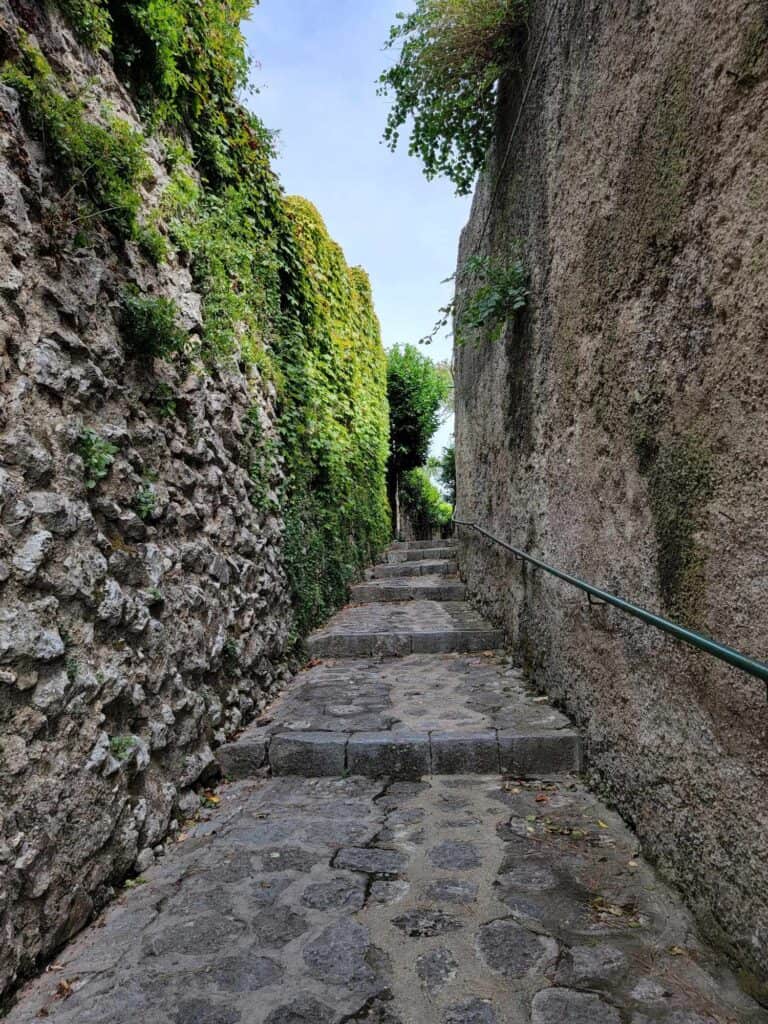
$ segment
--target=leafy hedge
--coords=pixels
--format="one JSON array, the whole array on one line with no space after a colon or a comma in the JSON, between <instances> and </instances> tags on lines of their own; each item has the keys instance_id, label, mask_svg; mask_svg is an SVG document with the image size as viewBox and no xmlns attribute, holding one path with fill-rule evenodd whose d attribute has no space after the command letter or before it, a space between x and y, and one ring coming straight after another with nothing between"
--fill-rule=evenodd
<instances>
[{"instance_id":1,"label":"leafy hedge","mask_svg":"<svg viewBox=\"0 0 768 1024\"><path fill-rule=\"evenodd\" d=\"M402 507L409 517L417 537L429 539L435 530L440 529L449 525L453 514L453 506L444 500L438 489L431 480L425 467L418 467L403 474L400 480L400 499Z\"/></svg>"},{"instance_id":2,"label":"leafy hedge","mask_svg":"<svg viewBox=\"0 0 768 1024\"><path fill-rule=\"evenodd\" d=\"M105 112L96 113L69 81L53 73L42 55L23 38L15 41L19 59L4 64L3 79L19 90L31 129L39 132L67 186L92 205L91 217L119 240L139 241L147 257L159 263L177 253L189 266L204 302L201 348L191 353L175 327L174 308L153 296L125 295L123 328L132 349L141 348L147 323L161 321L170 344L150 354L170 359L196 358L211 367L221 364L255 365L277 390L279 444L264 435L256 414L241 455L254 483L252 501L257 515L278 509L286 522L284 560L294 597L297 635L305 633L345 599L347 583L389 538L385 482L388 435L385 359L367 277L361 270L348 268L340 248L331 241L316 210L304 200L286 197L271 167L273 135L236 98L247 80L249 64L239 24L253 6L249 0L61 0L59 6L83 43L97 50L109 45L118 73L131 89L150 132L164 136L169 182L159 204L149 210L142 193L146 168L142 136ZM281 465L287 478L281 490L276 488ZM163 395L163 404L173 410L173 395ZM124 190L117 193L113 172Z\"/></svg>"}]
</instances>

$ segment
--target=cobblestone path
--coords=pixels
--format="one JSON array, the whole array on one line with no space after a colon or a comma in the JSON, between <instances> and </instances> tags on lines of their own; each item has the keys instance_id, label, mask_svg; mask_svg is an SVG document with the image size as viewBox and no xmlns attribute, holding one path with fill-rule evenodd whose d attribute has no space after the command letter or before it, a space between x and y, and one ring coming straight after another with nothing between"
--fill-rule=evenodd
<instances>
[{"instance_id":1,"label":"cobblestone path","mask_svg":"<svg viewBox=\"0 0 768 1024\"><path fill-rule=\"evenodd\" d=\"M392 597L344 610L318 637L333 637L336 657L308 668L264 721L220 753L229 781L220 788L220 806L203 811L163 858L60 955L51 968L22 993L8 1024L51 1021L69 1024L436 1024L755 1024L768 1021L768 1013L743 994L723 958L703 943L687 910L641 857L634 835L573 773L579 759L577 736L565 718L533 694L499 649L477 652L474 633L495 636L482 621L454 604L461 596L452 577L449 549L423 575L414 549L395 550L399 578L383 567L372 577L410 602L406 616L391 617ZM456 635L435 653L361 656L358 636L387 637L393 630L419 648L418 633L438 635L435 624ZM434 610L436 591L445 584L448 607ZM380 596L371 580L356 591L356 597Z\"/></svg>"}]
</instances>

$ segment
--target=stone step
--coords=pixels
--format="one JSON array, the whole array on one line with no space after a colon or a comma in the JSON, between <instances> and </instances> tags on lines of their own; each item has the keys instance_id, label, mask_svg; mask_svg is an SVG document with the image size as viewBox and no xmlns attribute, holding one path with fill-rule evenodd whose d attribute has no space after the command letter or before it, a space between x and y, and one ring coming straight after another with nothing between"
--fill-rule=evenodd
<instances>
[{"instance_id":1,"label":"stone step","mask_svg":"<svg viewBox=\"0 0 768 1024\"><path fill-rule=\"evenodd\" d=\"M400 730L349 733L341 732L291 731L244 735L239 741L218 749L217 760L225 776L232 780L252 777L268 766L273 775L292 775L306 777L340 777L351 775L373 778L414 779L435 775L506 775L521 779L579 772L581 768L581 748L579 734L574 730L538 730L526 731L489 729L472 731L458 730L427 732Z\"/></svg>"},{"instance_id":2,"label":"stone step","mask_svg":"<svg viewBox=\"0 0 768 1024\"><path fill-rule=\"evenodd\" d=\"M455 560L456 547L444 544L440 547L422 548L413 549L407 548L389 549L386 554L388 563L393 564L405 562L416 562L425 560L446 559Z\"/></svg>"},{"instance_id":3,"label":"stone step","mask_svg":"<svg viewBox=\"0 0 768 1024\"><path fill-rule=\"evenodd\" d=\"M456 575L458 568L456 561L448 559L417 561L381 564L374 566L372 572L374 578L385 578L411 576L438 575L447 576Z\"/></svg>"},{"instance_id":4,"label":"stone step","mask_svg":"<svg viewBox=\"0 0 768 1024\"><path fill-rule=\"evenodd\" d=\"M456 548L458 542L453 538L443 538L441 539L424 540L401 542L395 542L390 546L389 550L399 551L406 550L429 550L437 548Z\"/></svg>"},{"instance_id":5,"label":"stone step","mask_svg":"<svg viewBox=\"0 0 768 1024\"><path fill-rule=\"evenodd\" d=\"M276 706L272 720L247 729L237 741L219 749L216 756L225 775L232 779L251 777L269 767L273 773L318 776L353 774L399 778L449 774L507 774L522 778L578 771L581 765L580 738L567 718L529 690L520 670L510 666L502 654L415 655L376 663L364 660L320 663L299 674Z\"/></svg>"},{"instance_id":6,"label":"stone step","mask_svg":"<svg viewBox=\"0 0 768 1024\"><path fill-rule=\"evenodd\" d=\"M375 580L351 586L351 599L352 603L407 601L423 599L438 601L463 601L466 596L466 586L457 579L451 579L441 575L422 575L417 577L409 576Z\"/></svg>"},{"instance_id":7,"label":"stone step","mask_svg":"<svg viewBox=\"0 0 768 1024\"><path fill-rule=\"evenodd\" d=\"M503 644L503 634L491 626L464 601L413 600L408 602L379 602L349 606L343 609L325 626L307 638L306 646L311 658L338 658L384 656L402 656L415 653L463 652L500 649Z\"/></svg>"}]
</instances>

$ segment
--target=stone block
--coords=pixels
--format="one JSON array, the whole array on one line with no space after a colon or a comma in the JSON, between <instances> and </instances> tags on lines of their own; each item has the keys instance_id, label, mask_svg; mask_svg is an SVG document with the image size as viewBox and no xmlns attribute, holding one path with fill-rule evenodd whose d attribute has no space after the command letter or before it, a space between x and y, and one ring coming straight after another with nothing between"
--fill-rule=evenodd
<instances>
[{"instance_id":1,"label":"stone block","mask_svg":"<svg viewBox=\"0 0 768 1024\"><path fill-rule=\"evenodd\" d=\"M347 764L350 774L372 777L385 776L401 779L419 778L430 773L430 759L429 738L427 734L419 734L405 731L397 732L354 733L349 740L347 755Z\"/></svg>"},{"instance_id":2,"label":"stone block","mask_svg":"<svg viewBox=\"0 0 768 1024\"><path fill-rule=\"evenodd\" d=\"M521 732L513 730L498 730L501 774L507 774L522 778L566 772L577 772L581 770L581 742L578 733L573 730L564 730L545 732Z\"/></svg>"},{"instance_id":3,"label":"stone block","mask_svg":"<svg viewBox=\"0 0 768 1024\"><path fill-rule=\"evenodd\" d=\"M500 762L497 735L495 730L479 730L471 732L434 732L431 736L432 772L436 775L445 774L499 774Z\"/></svg>"},{"instance_id":4,"label":"stone block","mask_svg":"<svg viewBox=\"0 0 768 1024\"><path fill-rule=\"evenodd\" d=\"M298 732L273 735L269 748L269 761L274 775L294 775L310 777L343 776L345 769L345 759L348 735L337 733L311 732Z\"/></svg>"},{"instance_id":5,"label":"stone block","mask_svg":"<svg viewBox=\"0 0 768 1024\"><path fill-rule=\"evenodd\" d=\"M235 742L225 744L218 748L214 754L224 776L231 780L236 780L254 777L257 773L266 763L270 738L270 734L259 729L258 734L245 734Z\"/></svg>"},{"instance_id":6,"label":"stone block","mask_svg":"<svg viewBox=\"0 0 768 1024\"><path fill-rule=\"evenodd\" d=\"M450 630L415 633L412 639L412 653L437 653L472 652L497 649L503 646L503 640L500 632L493 630Z\"/></svg>"},{"instance_id":7,"label":"stone block","mask_svg":"<svg viewBox=\"0 0 768 1024\"><path fill-rule=\"evenodd\" d=\"M411 638L406 635L379 633L353 633L321 634L309 637L306 644L309 655L314 658L368 657L376 655L389 656L403 656L411 653Z\"/></svg>"}]
</instances>

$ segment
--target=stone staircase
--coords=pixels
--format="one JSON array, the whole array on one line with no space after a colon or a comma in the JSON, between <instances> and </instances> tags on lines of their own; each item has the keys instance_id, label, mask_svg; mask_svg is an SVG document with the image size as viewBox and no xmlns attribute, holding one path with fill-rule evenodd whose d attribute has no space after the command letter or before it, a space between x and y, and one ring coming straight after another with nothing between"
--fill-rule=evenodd
<instances>
[{"instance_id":1,"label":"stone staircase","mask_svg":"<svg viewBox=\"0 0 768 1024\"><path fill-rule=\"evenodd\" d=\"M403 779L452 774L509 774L522 778L580 770L580 739L566 718L528 690L521 674L503 653L503 634L485 621L466 601L466 589L458 578L454 541L428 541L391 545L386 562L371 569L367 580L351 588L351 603L306 641L311 661L269 713L234 742L219 749L218 762L228 779L246 778L269 767L274 775L389 777Z\"/></svg>"},{"instance_id":2,"label":"stone staircase","mask_svg":"<svg viewBox=\"0 0 768 1024\"><path fill-rule=\"evenodd\" d=\"M637 836L570 772L579 767L579 738L566 719L530 690L501 647L501 636L464 604L450 543L439 548L398 545L353 593L353 603L309 641L315 657L261 722L219 752L220 764L229 780L154 865L21 994L6 1024L137 1024L567 1024L768 1024L768 1013L743 993L724 959L701 941L690 915L639 854Z\"/></svg>"}]
</instances>

